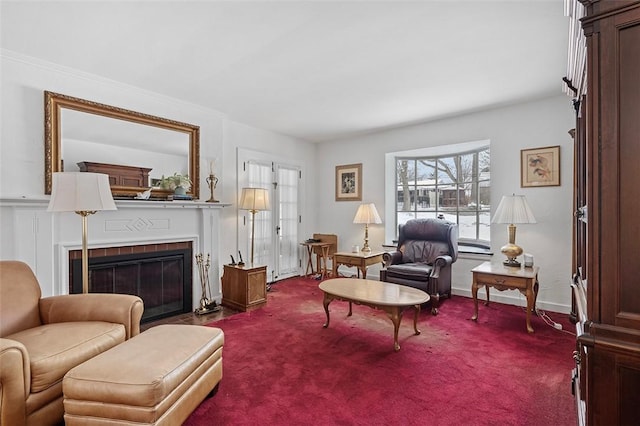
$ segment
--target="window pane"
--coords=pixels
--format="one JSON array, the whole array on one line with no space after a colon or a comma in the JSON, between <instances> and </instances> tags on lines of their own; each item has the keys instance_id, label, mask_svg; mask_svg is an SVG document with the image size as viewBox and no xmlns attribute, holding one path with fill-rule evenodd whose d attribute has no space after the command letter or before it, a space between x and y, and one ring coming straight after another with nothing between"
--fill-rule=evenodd
<instances>
[{"instance_id":1,"label":"window pane","mask_svg":"<svg viewBox=\"0 0 640 426\"><path fill-rule=\"evenodd\" d=\"M435 168L435 160L429 159L419 159L417 162L417 184L421 185L430 184L430 185L435 184L436 173Z\"/></svg>"},{"instance_id":2,"label":"window pane","mask_svg":"<svg viewBox=\"0 0 640 426\"><path fill-rule=\"evenodd\" d=\"M470 182L477 179L478 175L478 165L475 160L478 154L476 153L468 153L460 156L460 180L463 182Z\"/></svg>"},{"instance_id":3,"label":"window pane","mask_svg":"<svg viewBox=\"0 0 640 426\"><path fill-rule=\"evenodd\" d=\"M479 191L478 196L480 205L482 209L490 209L490 181L483 181L479 183Z\"/></svg>"},{"instance_id":4,"label":"window pane","mask_svg":"<svg viewBox=\"0 0 640 426\"><path fill-rule=\"evenodd\" d=\"M438 184L445 184L457 182L457 168L453 157L444 157L438 160L438 165L437 176Z\"/></svg>"},{"instance_id":5,"label":"window pane","mask_svg":"<svg viewBox=\"0 0 640 426\"><path fill-rule=\"evenodd\" d=\"M460 201L460 210L475 211L479 208L478 203L478 184L474 182L466 184L462 186L464 194Z\"/></svg>"},{"instance_id":6,"label":"window pane","mask_svg":"<svg viewBox=\"0 0 640 426\"><path fill-rule=\"evenodd\" d=\"M440 186L441 201L440 205L443 209L447 208L451 209L452 208L457 208L458 202L458 189L457 185L450 185L446 186Z\"/></svg>"},{"instance_id":7,"label":"window pane","mask_svg":"<svg viewBox=\"0 0 640 426\"><path fill-rule=\"evenodd\" d=\"M486 180L490 179L490 148L486 148L488 149L483 150L478 153L478 162L479 176L481 180L486 178Z\"/></svg>"},{"instance_id":8,"label":"window pane","mask_svg":"<svg viewBox=\"0 0 640 426\"><path fill-rule=\"evenodd\" d=\"M397 211L409 211L413 209L413 191L415 184L415 160L399 159L396 164L397 170Z\"/></svg>"},{"instance_id":9,"label":"window pane","mask_svg":"<svg viewBox=\"0 0 640 426\"><path fill-rule=\"evenodd\" d=\"M474 212L461 212L459 218L459 239L468 239L475 240L476 238L477 218L477 214Z\"/></svg>"},{"instance_id":10,"label":"window pane","mask_svg":"<svg viewBox=\"0 0 640 426\"><path fill-rule=\"evenodd\" d=\"M436 190L435 187L418 186L417 189L415 202L417 203L417 210L430 210L435 209Z\"/></svg>"},{"instance_id":11,"label":"window pane","mask_svg":"<svg viewBox=\"0 0 640 426\"><path fill-rule=\"evenodd\" d=\"M479 214L479 223L480 221L478 240L490 241L490 211L484 211Z\"/></svg>"}]
</instances>

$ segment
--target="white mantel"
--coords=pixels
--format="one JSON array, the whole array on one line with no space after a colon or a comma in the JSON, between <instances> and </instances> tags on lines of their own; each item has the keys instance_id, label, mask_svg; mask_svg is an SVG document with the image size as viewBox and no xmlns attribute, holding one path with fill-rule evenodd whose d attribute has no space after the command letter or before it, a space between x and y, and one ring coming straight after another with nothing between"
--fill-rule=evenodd
<instances>
[{"instance_id":1,"label":"white mantel","mask_svg":"<svg viewBox=\"0 0 640 426\"><path fill-rule=\"evenodd\" d=\"M193 201L116 200L117 211L101 211L88 217L88 249L97 248L185 241L191 241L194 253L211 254L211 266L209 279L211 284L212 298L220 302L220 210L230 204ZM24 261L31 266L41 285L43 297L68 293L69 281L68 251L81 249L81 221L79 216L73 213L51 213L46 211L50 199L44 198L14 198L0 199L0 228L2 240L0 258ZM194 260L193 265L193 308L198 307L201 294L200 276Z\"/></svg>"}]
</instances>

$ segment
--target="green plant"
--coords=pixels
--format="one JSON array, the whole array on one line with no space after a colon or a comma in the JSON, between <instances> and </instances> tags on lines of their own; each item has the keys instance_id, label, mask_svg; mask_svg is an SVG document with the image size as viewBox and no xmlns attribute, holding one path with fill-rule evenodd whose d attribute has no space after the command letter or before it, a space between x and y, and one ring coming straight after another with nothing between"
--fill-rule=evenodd
<instances>
[{"instance_id":1,"label":"green plant","mask_svg":"<svg viewBox=\"0 0 640 426\"><path fill-rule=\"evenodd\" d=\"M159 181L160 188L167 190L174 190L179 186L185 189L185 190L189 190L192 184L191 180L189 179L188 175L184 175L175 173L173 175L165 177L164 174Z\"/></svg>"}]
</instances>

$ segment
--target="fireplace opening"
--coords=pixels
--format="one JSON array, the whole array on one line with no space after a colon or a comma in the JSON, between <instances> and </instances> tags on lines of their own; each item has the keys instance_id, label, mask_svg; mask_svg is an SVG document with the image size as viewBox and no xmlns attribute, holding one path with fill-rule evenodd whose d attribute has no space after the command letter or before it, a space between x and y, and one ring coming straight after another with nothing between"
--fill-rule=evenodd
<instances>
[{"instance_id":1,"label":"fireplace opening","mask_svg":"<svg viewBox=\"0 0 640 426\"><path fill-rule=\"evenodd\" d=\"M114 293L138 295L144 303L143 323L191 311L192 305L192 252L190 248L155 251L148 253L133 253L96 257L89 256L89 293ZM76 256L70 260L71 265L70 294L82 293L82 260Z\"/></svg>"}]
</instances>

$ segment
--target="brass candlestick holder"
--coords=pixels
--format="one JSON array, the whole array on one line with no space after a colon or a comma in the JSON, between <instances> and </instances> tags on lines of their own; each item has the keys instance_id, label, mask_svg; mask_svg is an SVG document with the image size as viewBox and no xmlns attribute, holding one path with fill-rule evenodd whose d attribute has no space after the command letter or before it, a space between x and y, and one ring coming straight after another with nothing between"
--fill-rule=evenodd
<instances>
[{"instance_id":1,"label":"brass candlestick holder","mask_svg":"<svg viewBox=\"0 0 640 426\"><path fill-rule=\"evenodd\" d=\"M214 190L216 187L218 182L218 178L213 174L211 174L206 178L206 182L208 183L211 195L210 198L205 202L220 202L214 198Z\"/></svg>"}]
</instances>

